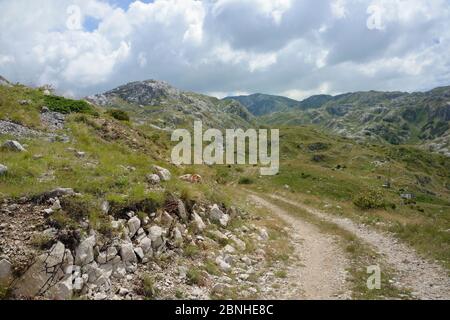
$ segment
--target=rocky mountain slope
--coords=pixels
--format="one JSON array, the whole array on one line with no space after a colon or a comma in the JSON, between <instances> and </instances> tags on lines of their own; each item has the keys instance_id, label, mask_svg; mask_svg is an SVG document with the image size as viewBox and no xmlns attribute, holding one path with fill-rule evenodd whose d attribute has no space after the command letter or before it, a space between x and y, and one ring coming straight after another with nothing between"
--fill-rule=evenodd
<instances>
[{"instance_id":1,"label":"rocky mountain slope","mask_svg":"<svg viewBox=\"0 0 450 320\"><path fill-rule=\"evenodd\" d=\"M313 96L300 102L285 100L279 97L265 96L263 100L261 96L236 97L236 99L249 108L251 112L260 117L261 122L270 125L298 125L313 124L326 129L333 133L356 139L383 142L394 144L423 144L427 149L444 154L450 155L448 138L450 130L450 87L442 87L426 92L409 93L399 92L375 92L377 91L349 93L336 96L329 96L325 95Z\"/></svg>"},{"instance_id":2,"label":"rocky mountain slope","mask_svg":"<svg viewBox=\"0 0 450 320\"><path fill-rule=\"evenodd\" d=\"M226 101L230 101L234 100L239 102L247 108L253 115L258 116L269 114L282 111L287 111L290 109L296 108L300 106L300 102L295 100L280 96L278 96L263 94L258 93L247 96L235 96L227 97L222 100Z\"/></svg>"},{"instance_id":3,"label":"rocky mountain slope","mask_svg":"<svg viewBox=\"0 0 450 320\"><path fill-rule=\"evenodd\" d=\"M190 92L186 92L175 88L167 83L162 81L150 80L145 81L129 83L104 93L88 97L87 100L97 105L107 108L114 108L124 110L128 112L132 115L133 119L140 123L148 123L161 128L168 129L172 129L176 127L189 126L195 120L202 120L204 125L215 128L223 128L246 127L253 121L253 117L246 108L236 101L224 101L208 96Z\"/></svg>"},{"instance_id":4,"label":"rocky mountain slope","mask_svg":"<svg viewBox=\"0 0 450 320\"><path fill-rule=\"evenodd\" d=\"M254 211L249 211L233 192L217 182L215 171L208 167L176 167L169 163L170 136L167 132L114 117L109 111L80 100L73 100L53 95L44 88L31 88L20 85L0 85L0 299L193 299L232 298L236 299L277 296L280 288L287 288L286 281L274 274L287 266L286 258L271 253L281 250L289 252L285 234L280 226ZM134 100L138 102L152 101L153 95L144 90L135 96L151 95L150 100ZM170 93L180 99L186 98L184 93ZM269 239L269 233L278 235L278 239ZM164 87L164 94L171 90Z\"/></svg>"}]
</instances>

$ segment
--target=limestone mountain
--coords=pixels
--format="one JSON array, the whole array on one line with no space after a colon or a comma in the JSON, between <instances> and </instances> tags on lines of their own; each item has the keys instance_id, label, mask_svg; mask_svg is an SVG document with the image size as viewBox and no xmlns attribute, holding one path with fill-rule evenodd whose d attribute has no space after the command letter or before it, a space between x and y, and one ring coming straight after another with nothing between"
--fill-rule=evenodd
<instances>
[{"instance_id":1,"label":"limestone mountain","mask_svg":"<svg viewBox=\"0 0 450 320\"><path fill-rule=\"evenodd\" d=\"M239 102L247 108L253 115L258 116L274 113L274 112L287 111L294 108L299 107L300 102L286 97L258 93L246 96L233 96L224 98L224 101L229 101L234 100Z\"/></svg>"},{"instance_id":2,"label":"limestone mountain","mask_svg":"<svg viewBox=\"0 0 450 320\"><path fill-rule=\"evenodd\" d=\"M134 120L140 123L148 123L160 128L171 129L182 126L190 126L194 120L202 120L205 126L222 128L247 127L253 121L253 117L242 104L236 101L223 101L216 98L200 94L180 90L163 81L151 80L132 82L114 89L102 94L98 94L87 98L90 102L103 107L119 109L129 112Z\"/></svg>"},{"instance_id":3,"label":"limestone mountain","mask_svg":"<svg viewBox=\"0 0 450 320\"><path fill-rule=\"evenodd\" d=\"M284 100L280 96L273 100L270 95L263 99L252 96L231 98L237 100L248 107L251 112L258 116L262 123L270 125L300 125L313 124L338 134L359 140L386 142L393 144L424 144L432 150L450 155L448 138L450 131L450 87L442 87L426 92L407 93L403 92L381 92L375 91L348 93L335 96L322 95L314 96L299 102L292 100ZM283 105L281 101L289 101Z\"/></svg>"},{"instance_id":4,"label":"limestone mountain","mask_svg":"<svg viewBox=\"0 0 450 320\"><path fill-rule=\"evenodd\" d=\"M254 116L260 116L272 114L278 112L286 112L294 110L302 110L318 108L334 98L330 95L315 95L301 101L296 100L281 96L258 93L246 96L233 96L224 98L224 100L234 100L238 101L246 107Z\"/></svg>"}]
</instances>

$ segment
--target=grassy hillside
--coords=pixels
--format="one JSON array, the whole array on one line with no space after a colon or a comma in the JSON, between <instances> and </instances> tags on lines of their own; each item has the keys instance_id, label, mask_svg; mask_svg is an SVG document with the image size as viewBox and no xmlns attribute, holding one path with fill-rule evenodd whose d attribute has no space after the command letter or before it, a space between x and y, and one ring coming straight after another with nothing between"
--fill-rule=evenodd
<instances>
[{"instance_id":1,"label":"grassy hillside","mask_svg":"<svg viewBox=\"0 0 450 320\"><path fill-rule=\"evenodd\" d=\"M337 215L349 217L385 230L391 231L415 247L425 256L439 260L449 269L450 262L450 158L432 154L411 146L395 146L357 143L353 140L331 136L314 127L282 127L280 131L281 149L280 147L281 162L280 173L272 177L260 177L258 168L253 167L228 169L224 168L216 169L218 177L223 183L240 184L258 191L270 194L281 193L290 198L303 201L307 204ZM413 193L414 200L403 200L400 194ZM384 188L383 184L390 180L392 188Z\"/></svg>"}]
</instances>

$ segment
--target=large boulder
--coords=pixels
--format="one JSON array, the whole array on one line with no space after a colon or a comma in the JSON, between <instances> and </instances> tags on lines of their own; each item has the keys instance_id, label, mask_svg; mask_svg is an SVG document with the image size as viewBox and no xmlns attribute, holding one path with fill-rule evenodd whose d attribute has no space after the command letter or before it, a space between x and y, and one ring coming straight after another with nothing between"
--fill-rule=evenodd
<instances>
[{"instance_id":1,"label":"large boulder","mask_svg":"<svg viewBox=\"0 0 450 320\"><path fill-rule=\"evenodd\" d=\"M80 244L76 250L75 264L79 266L83 266L88 264L94 261L94 247L96 243L96 239L95 235L93 235L83 240Z\"/></svg>"},{"instance_id":2,"label":"large boulder","mask_svg":"<svg viewBox=\"0 0 450 320\"><path fill-rule=\"evenodd\" d=\"M60 242L57 242L48 252L38 256L36 260L17 282L14 287L14 295L21 297L34 297L38 295L43 295L50 298L61 299L69 299L71 295L70 287L68 285L67 290L63 290L64 283L60 285L59 283L67 281L66 277L72 272L71 263L74 259L67 254L71 251L65 249L64 245Z\"/></svg>"},{"instance_id":3,"label":"large boulder","mask_svg":"<svg viewBox=\"0 0 450 320\"><path fill-rule=\"evenodd\" d=\"M159 176L162 181L167 181L171 180L171 175L170 171L162 167L154 165L153 168L153 169L158 176Z\"/></svg>"},{"instance_id":4,"label":"large boulder","mask_svg":"<svg viewBox=\"0 0 450 320\"><path fill-rule=\"evenodd\" d=\"M8 167L4 165L0 164L0 176L5 175L8 171Z\"/></svg>"},{"instance_id":5,"label":"large boulder","mask_svg":"<svg viewBox=\"0 0 450 320\"><path fill-rule=\"evenodd\" d=\"M214 223L219 224L223 227L226 227L229 221L229 215L226 214L222 212L219 207L215 204L211 207L209 216L211 221Z\"/></svg>"},{"instance_id":6,"label":"large boulder","mask_svg":"<svg viewBox=\"0 0 450 320\"><path fill-rule=\"evenodd\" d=\"M13 140L8 140L3 144L3 148L11 150L11 151L20 152L26 151L24 147L18 142Z\"/></svg>"}]
</instances>

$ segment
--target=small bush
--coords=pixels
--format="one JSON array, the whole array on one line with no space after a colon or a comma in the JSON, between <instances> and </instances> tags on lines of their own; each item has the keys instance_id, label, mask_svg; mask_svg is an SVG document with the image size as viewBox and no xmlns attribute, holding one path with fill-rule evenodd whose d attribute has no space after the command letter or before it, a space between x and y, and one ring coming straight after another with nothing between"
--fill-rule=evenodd
<instances>
[{"instance_id":1,"label":"small bush","mask_svg":"<svg viewBox=\"0 0 450 320\"><path fill-rule=\"evenodd\" d=\"M142 281L142 294L148 299L153 299L158 296L159 292L155 285L155 279L149 275L144 275Z\"/></svg>"},{"instance_id":2,"label":"small bush","mask_svg":"<svg viewBox=\"0 0 450 320\"><path fill-rule=\"evenodd\" d=\"M215 262L210 260L207 260L205 264L205 268L206 272L207 272L211 275L220 275L221 272L220 271Z\"/></svg>"},{"instance_id":3,"label":"small bush","mask_svg":"<svg viewBox=\"0 0 450 320\"><path fill-rule=\"evenodd\" d=\"M369 191L361 193L354 198L353 201L354 205L361 209L372 209L383 208L386 206L384 198L382 192L381 192L377 190L369 190Z\"/></svg>"},{"instance_id":4,"label":"small bush","mask_svg":"<svg viewBox=\"0 0 450 320\"><path fill-rule=\"evenodd\" d=\"M90 197L86 196L73 196L69 197L65 197L60 200L62 209L74 220L79 221L84 218L88 217L92 209L95 205Z\"/></svg>"},{"instance_id":5,"label":"small bush","mask_svg":"<svg viewBox=\"0 0 450 320\"><path fill-rule=\"evenodd\" d=\"M184 250L184 255L187 257L194 257L198 255L199 254L199 250L197 246L195 245L190 244L186 246Z\"/></svg>"},{"instance_id":6,"label":"small bush","mask_svg":"<svg viewBox=\"0 0 450 320\"><path fill-rule=\"evenodd\" d=\"M98 113L85 101L81 100L77 100L67 99L63 97L55 96L45 96L44 100L46 105L51 111L58 112L66 114L73 113L84 113L88 114L97 115Z\"/></svg>"},{"instance_id":7,"label":"small bush","mask_svg":"<svg viewBox=\"0 0 450 320\"><path fill-rule=\"evenodd\" d=\"M44 250L50 249L54 242L52 238L50 236L40 233L36 234L34 234L31 239L31 245L39 249Z\"/></svg>"},{"instance_id":8,"label":"small bush","mask_svg":"<svg viewBox=\"0 0 450 320\"><path fill-rule=\"evenodd\" d=\"M286 278L287 276L287 272L284 270L280 270L275 272L275 276L279 278Z\"/></svg>"},{"instance_id":9,"label":"small bush","mask_svg":"<svg viewBox=\"0 0 450 320\"><path fill-rule=\"evenodd\" d=\"M127 112L124 111L119 109L111 109L113 110L109 110L107 113L115 119L121 121L130 121L130 118Z\"/></svg>"},{"instance_id":10,"label":"small bush","mask_svg":"<svg viewBox=\"0 0 450 320\"><path fill-rule=\"evenodd\" d=\"M9 286L6 285L0 282L0 300L8 300L6 299L10 298L12 291Z\"/></svg>"},{"instance_id":11,"label":"small bush","mask_svg":"<svg viewBox=\"0 0 450 320\"><path fill-rule=\"evenodd\" d=\"M189 285L193 285L204 286L206 283L207 279L205 273L200 270L196 268L192 268L188 270L187 275L187 281Z\"/></svg>"},{"instance_id":12,"label":"small bush","mask_svg":"<svg viewBox=\"0 0 450 320\"><path fill-rule=\"evenodd\" d=\"M238 184L239 182L239 184L248 185L253 183L253 180L251 178L247 177L241 177L239 180Z\"/></svg>"}]
</instances>

